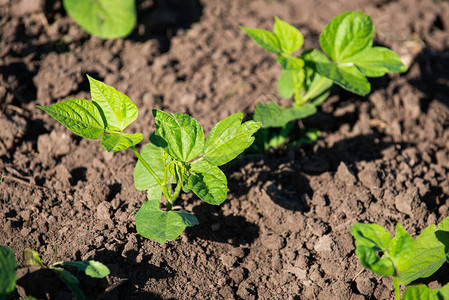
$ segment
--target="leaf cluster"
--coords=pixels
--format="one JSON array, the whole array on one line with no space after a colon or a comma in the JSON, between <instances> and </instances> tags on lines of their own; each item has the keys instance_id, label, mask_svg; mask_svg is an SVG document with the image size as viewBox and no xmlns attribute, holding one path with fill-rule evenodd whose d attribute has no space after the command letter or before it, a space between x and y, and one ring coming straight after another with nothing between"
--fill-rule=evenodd
<instances>
[{"instance_id":1,"label":"leaf cluster","mask_svg":"<svg viewBox=\"0 0 449 300\"><path fill-rule=\"evenodd\" d=\"M405 230L400 223L397 224L395 236L392 239L389 232L383 227L377 224L366 224L358 223L351 226L351 234L355 237L356 253L363 267L371 271L382 276L394 276L394 280L396 295L396 299L399 299L399 285L407 285L420 278L427 278L436 272L444 263L447 259L449 252L449 217L443 220L438 226L431 225L424 229L421 234L417 236L415 240ZM404 293L402 299L449 299L449 287L446 286L439 290L430 290L427 286L421 285L409 286ZM438 295L446 295L438 298Z\"/></svg>"},{"instance_id":2,"label":"leaf cluster","mask_svg":"<svg viewBox=\"0 0 449 300\"><path fill-rule=\"evenodd\" d=\"M405 72L406 68L402 63L396 53L384 47L373 47L374 26L370 17L360 12L346 12L332 19L323 30L319 40L322 52L317 49L307 49L298 55L293 55L303 46L304 38L299 29L276 17L272 32L256 28L241 27L254 41L267 51L278 54L276 60L281 66L283 70L277 84L279 95L285 98L294 98L294 103L289 107L282 107L273 101L265 104L257 103L254 113L254 120L261 122L263 128L280 127L285 127L287 123L293 120L302 119L315 113L318 106L326 100L330 92L331 86L335 83L347 90L359 95L367 95L370 91L370 84L367 77L379 77L391 72Z\"/></svg>"}]
</instances>

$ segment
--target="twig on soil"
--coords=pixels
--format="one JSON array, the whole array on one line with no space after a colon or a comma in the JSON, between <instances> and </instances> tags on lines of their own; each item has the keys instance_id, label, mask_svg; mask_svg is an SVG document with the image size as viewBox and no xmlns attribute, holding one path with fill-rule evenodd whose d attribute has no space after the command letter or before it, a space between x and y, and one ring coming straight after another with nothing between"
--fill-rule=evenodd
<instances>
[{"instance_id":1,"label":"twig on soil","mask_svg":"<svg viewBox=\"0 0 449 300\"><path fill-rule=\"evenodd\" d=\"M366 270L363 268L354 276L354 278L352 280L353 283L361 273L364 273L362 272Z\"/></svg>"}]
</instances>

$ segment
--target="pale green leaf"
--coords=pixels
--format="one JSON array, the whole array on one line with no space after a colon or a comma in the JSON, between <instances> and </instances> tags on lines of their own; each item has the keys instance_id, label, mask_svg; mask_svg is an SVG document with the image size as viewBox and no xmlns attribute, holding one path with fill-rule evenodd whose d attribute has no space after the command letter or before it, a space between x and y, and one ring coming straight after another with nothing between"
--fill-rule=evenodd
<instances>
[{"instance_id":1,"label":"pale green leaf","mask_svg":"<svg viewBox=\"0 0 449 300\"><path fill-rule=\"evenodd\" d=\"M391 239L391 235L385 228L380 225L376 224L369 224L357 223L351 226L351 233L354 237L356 241L356 246L365 246L373 249L377 251L385 251L388 249Z\"/></svg>"},{"instance_id":2,"label":"pale green leaf","mask_svg":"<svg viewBox=\"0 0 449 300\"><path fill-rule=\"evenodd\" d=\"M370 17L360 12L346 12L332 19L323 30L320 36L320 45L323 51L336 62L341 63L345 62L352 57L363 50L372 46L372 37L374 33L374 26Z\"/></svg>"},{"instance_id":3,"label":"pale green leaf","mask_svg":"<svg viewBox=\"0 0 449 300\"><path fill-rule=\"evenodd\" d=\"M101 139L101 144L106 151L111 152L116 152L121 151L137 144L141 142L144 136L140 133L133 134L117 133L112 133L110 134L104 134Z\"/></svg>"},{"instance_id":4,"label":"pale green leaf","mask_svg":"<svg viewBox=\"0 0 449 300\"><path fill-rule=\"evenodd\" d=\"M188 181L188 187L200 198L204 201L210 204L217 205L221 204L226 198L227 192L227 180L225 175L218 167L213 165L202 159L192 162L190 171L194 174L189 176Z\"/></svg>"},{"instance_id":5,"label":"pale green leaf","mask_svg":"<svg viewBox=\"0 0 449 300\"><path fill-rule=\"evenodd\" d=\"M274 102L270 102L266 104L257 103L254 114L253 119L261 123L263 128L274 127L283 127L289 122L293 120L305 118L315 113L316 113L316 106L311 104L306 104L300 107L292 106L294 107L285 108L280 106Z\"/></svg>"},{"instance_id":6,"label":"pale green leaf","mask_svg":"<svg viewBox=\"0 0 449 300\"><path fill-rule=\"evenodd\" d=\"M201 152L204 146L204 132L199 122L186 114L169 114L159 110L153 110L153 114L157 127L155 132L156 138L156 143L161 147L172 157L177 160L184 162L188 162L198 156Z\"/></svg>"},{"instance_id":7,"label":"pale green leaf","mask_svg":"<svg viewBox=\"0 0 449 300\"><path fill-rule=\"evenodd\" d=\"M352 57L351 60L364 75L370 77L379 77L384 75L390 72L399 72L397 73L405 72L407 69L400 60L398 55L393 51L387 48L383 47L373 47L365 50Z\"/></svg>"},{"instance_id":8,"label":"pale green leaf","mask_svg":"<svg viewBox=\"0 0 449 300\"><path fill-rule=\"evenodd\" d=\"M75 267L82 271L87 275L93 278L103 278L107 276L110 272L108 268L103 264L99 262L92 260L88 260L90 261L66 261L62 262L63 265L67 265Z\"/></svg>"},{"instance_id":9,"label":"pale green leaf","mask_svg":"<svg viewBox=\"0 0 449 300\"><path fill-rule=\"evenodd\" d=\"M290 70L283 70L278 80L277 85L279 95L284 98L291 98L296 90L294 76L295 76L294 71Z\"/></svg>"},{"instance_id":10,"label":"pale green leaf","mask_svg":"<svg viewBox=\"0 0 449 300\"><path fill-rule=\"evenodd\" d=\"M150 142L142 149L141 154L143 158L157 175L161 178L165 177L164 176L165 165L164 158L164 150L156 144L155 140L155 136L153 133L150 137ZM138 160L135 167L133 175L135 188L140 191L142 191L154 186L159 186L157 181L154 178L144 166L140 160Z\"/></svg>"},{"instance_id":11,"label":"pale green leaf","mask_svg":"<svg viewBox=\"0 0 449 300\"><path fill-rule=\"evenodd\" d=\"M278 38L281 50L281 53L290 54L298 50L303 46L304 38L300 31L295 27L282 20L275 16L275 21L273 30L273 34Z\"/></svg>"},{"instance_id":12,"label":"pale green leaf","mask_svg":"<svg viewBox=\"0 0 449 300\"><path fill-rule=\"evenodd\" d=\"M437 294L436 290L432 290L427 286L423 284L418 284L420 285L415 285L407 287L407 289L405 290L401 299L404 300L439 300L439 297L435 294Z\"/></svg>"},{"instance_id":13,"label":"pale green leaf","mask_svg":"<svg viewBox=\"0 0 449 300\"><path fill-rule=\"evenodd\" d=\"M375 248L362 245L356 247L356 254L359 259L362 266L371 271L379 275L384 276L390 276L394 274L395 269L393 263L391 259L386 257L379 257Z\"/></svg>"},{"instance_id":14,"label":"pale green leaf","mask_svg":"<svg viewBox=\"0 0 449 300\"><path fill-rule=\"evenodd\" d=\"M389 246L388 253L398 271L405 270L412 263L411 259L414 251L414 241L412 236L404 229L400 223L397 223L395 236L391 240Z\"/></svg>"},{"instance_id":15,"label":"pale green leaf","mask_svg":"<svg viewBox=\"0 0 449 300\"><path fill-rule=\"evenodd\" d=\"M24 252L24 260L27 264L32 266L32 265L41 267L42 268L47 268L42 262L37 252L34 251L30 249L26 249Z\"/></svg>"},{"instance_id":16,"label":"pale green leaf","mask_svg":"<svg viewBox=\"0 0 449 300\"><path fill-rule=\"evenodd\" d=\"M217 166L225 164L235 158L251 145L254 141L253 134L261 128L259 123L252 121L248 121L242 124L243 114L241 113L236 113L222 120L215 125L211 131L204 145L203 153L204 159L208 161L211 164Z\"/></svg>"},{"instance_id":17,"label":"pale green leaf","mask_svg":"<svg viewBox=\"0 0 449 300\"><path fill-rule=\"evenodd\" d=\"M155 200L144 203L137 213L136 218L136 228L138 233L144 237L150 239L155 240L160 243L164 243L166 241L171 241L175 239L184 231L187 226L193 226L198 224L197 218L193 215L185 211L162 211L155 204Z\"/></svg>"},{"instance_id":18,"label":"pale green leaf","mask_svg":"<svg viewBox=\"0 0 449 300\"><path fill-rule=\"evenodd\" d=\"M70 99L48 106L42 106L38 105L37 107L45 111L74 133L88 139L97 139L103 134L105 126L99 110L92 102L84 99Z\"/></svg>"},{"instance_id":19,"label":"pale green leaf","mask_svg":"<svg viewBox=\"0 0 449 300\"><path fill-rule=\"evenodd\" d=\"M91 34L102 38L111 39L127 36L133 29L136 22L136 13L135 0L63 0L64 7L69 15L84 29Z\"/></svg>"},{"instance_id":20,"label":"pale green leaf","mask_svg":"<svg viewBox=\"0 0 449 300\"><path fill-rule=\"evenodd\" d=\"M266 30L254 28L247 28L243 26L239 27L244 30L253 40L263 48L268 51L274 53L281 53L281 49L279 41L275 34L272 33Z\"/></svg>"},{"instance_id":21,"label":"pale green leaf","mask_svg":"<svg viewBox=\"0 0 449 300\"><path fill-rule=\"evenodd\" d=\"M137 118L138 114L138 110L136 106L129 97L118 91L114 88L106 84L87 75L90 85L90 89L92 101L100 107L104 116L107 129L114 130L123 130Z\"/></svg>"},{"instance_id":22,"label":"pale green leaf","mask_svg":"<svg viewBox=\"0 0 449 300\"><path fill-rule=\"evenodd\" d=\"M15 288L17 276L16 275L17 262L12 249L6 246L0 246L0 297L5 296L9 293L13 292Z\"/></svg>"},{"instance_id":23,"label":"pale green leaf","mask_svg":"<svg viewBox=\"0 0 449 300\"><path fill-rule=\"evenodd\" d=\"M301 70L304 66L304 62L301 58L293 57L278 56L276 59L277 62L281 65L284 70Z\"/></svg>"}]
</instances>

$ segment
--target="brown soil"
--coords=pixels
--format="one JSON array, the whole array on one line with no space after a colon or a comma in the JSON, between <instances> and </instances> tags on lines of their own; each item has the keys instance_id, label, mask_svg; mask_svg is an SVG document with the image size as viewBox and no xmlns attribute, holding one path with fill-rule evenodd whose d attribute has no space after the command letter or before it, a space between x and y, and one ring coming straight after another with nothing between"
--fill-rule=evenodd
<instances>
[{"instance_id":1,"label":"brown soil","mask_svg":"<svg viewBox=\"0 0 449 300\"><path fill-rule=\"evenodd\" d=\"M111 276L102 280L91 280L75 271L88 298L123 299L389 299L393 296L391 281L362 270L355 253L349 226L357 222L376 222L393 231L396 222L401 222L412 235L449 215L449 2L425 0L339 0L329 1L285 0L271 1L257 0L163 1L155 7L150 0L139 1L139 24L129 38L106 41L85 34L64 12L59 1L29 0L0 0L0 175L4 174L0 189L0 244L12 247L19 260L18 283L21 287L11 298L32 295L42 299L70 299L70 293L53 274L27 267L19 257L26 247L38 251L46 262L52 259L54 243L58 245L60 260L98 259L111 269ZM263 155L243 155L224 167L229 183L228 200L220 206L206 205L193 196L184 196L180 204L197 216L200 225L189 229L174 241L162 245L138 236L134 223L135 212L145 200L145 195L135 190L132 180L133 167L136 161L131 152L108 154L96 142L80 139L37 108L36 104L47 105L69 98L90 98L86 72L130 96L141 111L131 131L143 132L146 140L154 128L151 109L191 113L209 131L214 123L234 112L242 111L250 117L257 101L276 100L276 79L281 71L273 56L263 51L240 30L237 25L270 29L275 15L295 25L305 34L306 47L317 46L319 32L332 17L346 10L360 10L370 15L376 26L376 43L392 48L411 64L407 74L387 76L372 81L373 91L367 98L359 98L336 87L318 114L304 121L305 125L323 130L322 138L310 145L269 152ZM448 266L428 281L434 286L447 282Z\"/></svg>"}]
</instances>

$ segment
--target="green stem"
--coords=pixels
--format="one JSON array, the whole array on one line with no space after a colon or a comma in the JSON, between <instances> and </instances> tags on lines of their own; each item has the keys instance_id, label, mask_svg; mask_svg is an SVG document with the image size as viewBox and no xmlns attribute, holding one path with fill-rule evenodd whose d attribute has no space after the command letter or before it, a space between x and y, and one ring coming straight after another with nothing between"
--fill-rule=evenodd
<instances>
[{"instance_id":1,"label":"green stem","mask_svg":"<svg viewBox=\"0 0 449 300\"><path fill-rule=\"evenodd\" d=\"M395 290L395 298L396 300L400 300L400 289L399 280L396 270L395 272L393 282Z\"/></svg>"},{"instance_id":2,"label":"green stem","mask_svg":"<svg viewBox=\"0 0 449 300\"><path fill-rule=\"evenodd\" d=\"M170 198L168 193L167 188L165 184L161 179L148 164L140 154L135 147L136 146L131 146L130 148L134 153L138 159L144 166L149 172L157 182L159 184L166 199L168 199Z\"/></svg>"}]
</instances>

